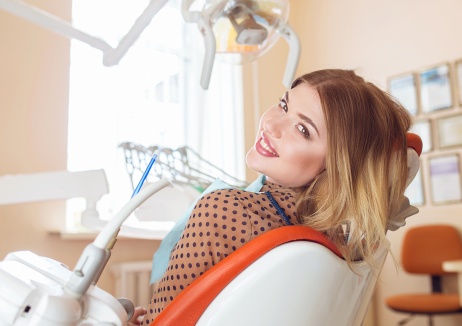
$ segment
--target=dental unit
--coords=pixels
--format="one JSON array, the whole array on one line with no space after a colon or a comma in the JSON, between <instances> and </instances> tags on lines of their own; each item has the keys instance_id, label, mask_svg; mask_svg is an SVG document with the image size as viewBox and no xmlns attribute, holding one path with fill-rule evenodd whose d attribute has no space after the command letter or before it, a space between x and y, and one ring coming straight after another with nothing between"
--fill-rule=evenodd
<instances>
[{"instance_id":1,"label":"dental unit","mask_svg":"<svg viewBox=\"0 0 462 326\"><path fill-rule=\"evenodd\" d=\"M37 255L29 251L12 252L6 256L4 260L0 262L0 325L94 325L98 324L111 325L122 325L132 316L134 309L133 303L126 299L117 299L95 286L111 255L111 251L115 244L119 230L128 216L147 199L160 190L172 184L168 180L163 179L149 185L140 190L156 158L154 155L149 166L146 170L128 203L107 223L91 244L87 245L73 270L55 260Z\"/></svg>"}]
</instances>

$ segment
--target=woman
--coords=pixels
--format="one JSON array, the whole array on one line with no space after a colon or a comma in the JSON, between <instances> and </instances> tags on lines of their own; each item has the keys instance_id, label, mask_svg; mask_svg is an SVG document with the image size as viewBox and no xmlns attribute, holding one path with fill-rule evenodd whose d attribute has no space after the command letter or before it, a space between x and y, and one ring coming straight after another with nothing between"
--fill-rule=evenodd
<instances>
[{"instance_id":1,"label":"woman","mask_svg":"<svg viewBox=\"0 0 462 326\"><path fill-rule=\"evenodd\" d=\"M255 144L248 153L246 159L248 166L266 177L262 189L256 193L233 189L218 190L204 196L198 201L178 242L171 253L169 265L152 299L141 325L147 325L188 285L212 266L255 237L272 229L291 224L299 224L309 226L323 232L333 240L340 250L348 263L360 259L370 262L375 246L385 238L387 218L394 213L391 208L398 206L405 189L407 151L406 133L411 123L411 118L405 109L373 84L366 82L352 71L338 70L323 70L304 75L295 80L290 90L281 97L278 104L272 107L262 116Z\"/></svg>"}]
</instances>

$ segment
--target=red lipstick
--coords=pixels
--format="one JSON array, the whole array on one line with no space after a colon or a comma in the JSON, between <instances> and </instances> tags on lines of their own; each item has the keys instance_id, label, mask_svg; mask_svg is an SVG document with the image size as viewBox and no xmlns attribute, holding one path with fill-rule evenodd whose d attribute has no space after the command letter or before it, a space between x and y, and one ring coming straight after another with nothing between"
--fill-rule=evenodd
<instances>
[{"instance_id":1,"label":"red lipstick","mask_svg":"<svg viewBox=\"0 0 462 326\"><path fill-rule=\"evenodd\" d=\"M272 146L270 142L265 140L263 133L262 132L262 137L257 141L255 145L257 152L263 156L268 157L277 157L279 156L276 151Z\"/></svg>"}]
</instances>

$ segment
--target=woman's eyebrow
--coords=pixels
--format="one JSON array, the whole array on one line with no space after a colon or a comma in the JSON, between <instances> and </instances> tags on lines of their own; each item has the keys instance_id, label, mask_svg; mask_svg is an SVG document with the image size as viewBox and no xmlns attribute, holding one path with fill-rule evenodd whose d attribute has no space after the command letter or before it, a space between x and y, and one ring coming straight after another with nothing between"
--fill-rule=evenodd
<instances>
[{"instance_id":1,"label":"woman's eyebrow","mask_svg":"<svg viewBox=\"0 0 462 326\"><path fill-rule=\"evenodd\" d=\"M299 113L298 114L299 118L312 126L315 130L319 137L319 131L316 125L311 118L310 118L303 114ZM287 106L289 103L289 95L288 91L286 91L283 96L283 99L285 99Z\"/></svg>"},{"instance_id":2,"label":"woman's eyebrow","mask_svg":"<svg viewBox=\"0 0 462 326\"><path fill-rule=\"evenodd\" d=\"M314 128L318 135L319 137L319 131L316 125L313 121L313 120L306 116L306 115L299 113L298 114L299 118L309 124Z\"/></svg>"}]
</instances>

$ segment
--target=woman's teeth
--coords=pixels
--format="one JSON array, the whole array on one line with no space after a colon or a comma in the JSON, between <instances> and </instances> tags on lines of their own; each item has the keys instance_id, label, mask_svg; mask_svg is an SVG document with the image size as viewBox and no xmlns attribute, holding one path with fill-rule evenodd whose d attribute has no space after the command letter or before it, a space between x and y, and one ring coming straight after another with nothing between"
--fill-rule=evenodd
<instances>
[{"instance_id":1,"label":"woman's teeth","mask_svg":"<svg viewBox=\"0 0 462 326\"><path fill-rule=\"evenodd\" d=\"M270 148L266 143L263 138L260 141L260 145L266 150L275 156L277 156L277 154L272 150Z\"/></svg>"}]
</instances>

